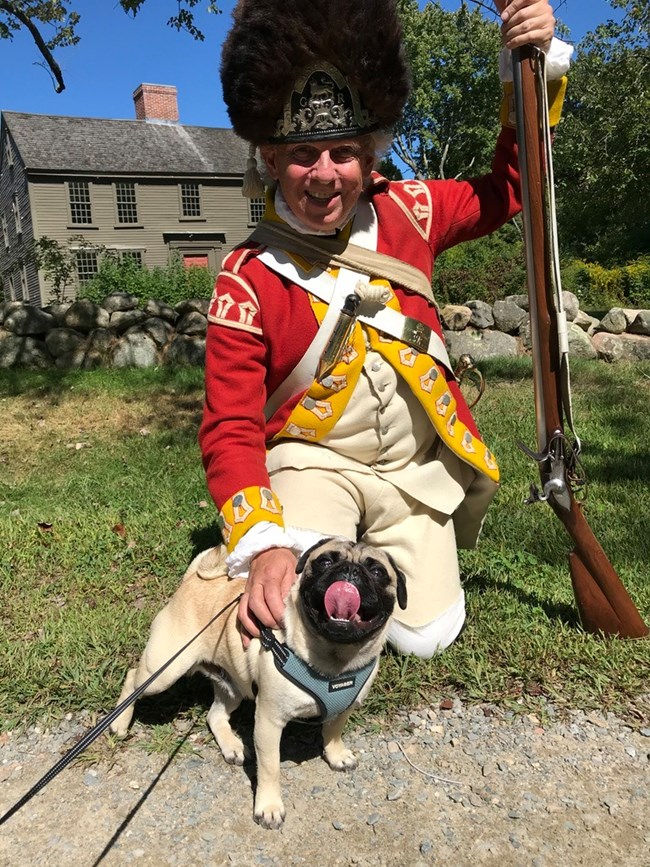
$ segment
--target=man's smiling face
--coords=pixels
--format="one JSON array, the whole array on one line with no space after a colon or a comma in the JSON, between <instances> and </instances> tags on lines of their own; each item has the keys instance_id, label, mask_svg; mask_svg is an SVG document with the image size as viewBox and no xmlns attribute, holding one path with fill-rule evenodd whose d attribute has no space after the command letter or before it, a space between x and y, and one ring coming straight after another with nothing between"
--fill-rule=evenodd
<instances>
[{"instance_id":1,"label":"man's smiling face","mask_svg":"<svg viewBox=\"0 0 650 867\"><path fill-rule=\"evenodd\" d=\"M373 165L373 154L368 142L361 139L341 139L262 146L261 153L271 177L278 182L283 195L291 211L306 227L314 231L341 229L347 222L359 198Z\"/></svg>"}]
</instances>

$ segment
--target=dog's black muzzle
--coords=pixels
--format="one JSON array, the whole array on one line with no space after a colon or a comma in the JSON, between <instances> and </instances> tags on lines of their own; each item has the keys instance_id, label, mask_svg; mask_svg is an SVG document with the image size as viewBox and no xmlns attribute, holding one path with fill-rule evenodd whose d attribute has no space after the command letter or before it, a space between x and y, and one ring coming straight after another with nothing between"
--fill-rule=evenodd
<instances>
[{"instance_id":1,"label":"dog's black muzzle","mask_svg":"<svg viewBox=\"0 0 650 867\"><path fill-rule=\"evenodd\" d=\"M325 552L314 560L308 573L303 574L300 590L300 596L308 621L316 632L331 641L342 643L358 643L376 633L386 622L393 612L396 599L390 576L382 564L371 558L366 563L359 563L344 559L335 559L336 553Z\"/></svg>"}]
</instances>

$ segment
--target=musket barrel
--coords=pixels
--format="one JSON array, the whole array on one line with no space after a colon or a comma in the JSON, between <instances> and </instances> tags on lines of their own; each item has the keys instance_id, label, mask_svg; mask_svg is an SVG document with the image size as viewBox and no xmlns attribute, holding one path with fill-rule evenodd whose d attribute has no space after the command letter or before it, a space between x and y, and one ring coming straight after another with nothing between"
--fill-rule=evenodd
<instances>
[{"instance_id":1,"label":"musket barrel","mask_svg":"<svg viewBox=\"0 0 650 867\"><path fill-rule=\"evenodd\" d=\"M563 498L550 493L546 499L574 542L575 548L570 560L574 593L584 629L624 637L640 637L648 635L648 629L587 522L571 488L563 446L565 441L562 378L562 359L558 334L558 311L554 294L559 288L554 281L556 249L553 245L554 215L548 205L550 197L544 194L550 179L546 170L544 144L540 128L540 118L546 110L545 94L538 92L535 64L544 62L541 52L531 45L513 51L513 76L516 115L529 303L539 469L543 485L558 473L564 485Z\"/></svg>"}]
</instances>

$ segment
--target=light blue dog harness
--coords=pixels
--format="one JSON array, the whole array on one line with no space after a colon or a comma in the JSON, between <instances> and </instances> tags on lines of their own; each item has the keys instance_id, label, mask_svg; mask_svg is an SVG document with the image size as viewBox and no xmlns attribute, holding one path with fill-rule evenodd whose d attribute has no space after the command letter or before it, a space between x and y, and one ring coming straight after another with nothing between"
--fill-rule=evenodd
<instances>
[{"instance_id":1,"label":"light blue dog harness","mask_svg":"<svg viewBox=\"0 0 650 867\"><path fill-rule=\"evenodd\" d=\"M263 627L261 631L261 643L264 648L271 651L276 667L285 677L312 697L319 706L320 716L309 718L308 722L321 723L337 716L351 707L374 670L378 660L377 656L362 668L342 673L333 678L322 675L297 656L287 645L278 641L269 628Z\"/></svg>"}]
</instances>

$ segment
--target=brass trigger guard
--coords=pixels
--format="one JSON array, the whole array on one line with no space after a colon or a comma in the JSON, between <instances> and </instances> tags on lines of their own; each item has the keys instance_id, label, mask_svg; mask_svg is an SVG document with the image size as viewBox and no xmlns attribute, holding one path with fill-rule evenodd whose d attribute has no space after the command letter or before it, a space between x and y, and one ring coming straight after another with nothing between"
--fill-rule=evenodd
<instances>
[{"instance_id":1,"label":"brass trigger guard","mask_svg":"<svg viewBox=\"0 0 650 867\"><path fill-rule=\"evenodd\" d=\"M475 381L478 391L476 398L467 406L471 409L480 401L485 389L485 380L483 374L476 366L471 356L467 354L464 354L459 357L458 363L454 371L454 374L460 387L463 381L467 376L471 376Z\"/></svg>"}]
</instances>

